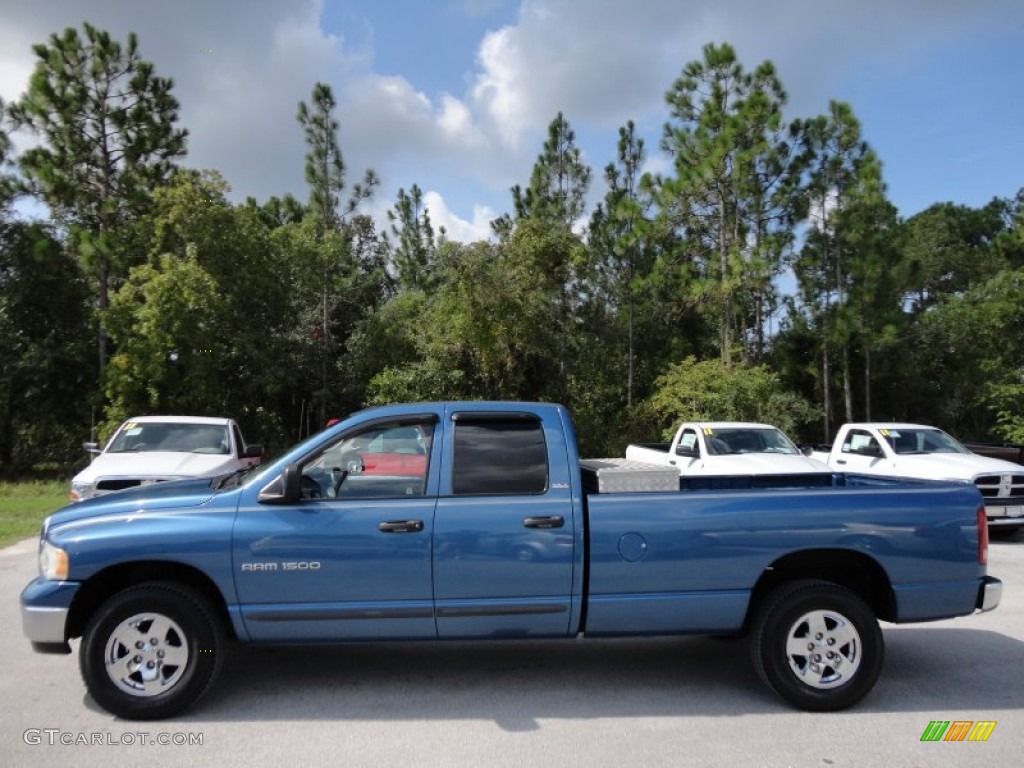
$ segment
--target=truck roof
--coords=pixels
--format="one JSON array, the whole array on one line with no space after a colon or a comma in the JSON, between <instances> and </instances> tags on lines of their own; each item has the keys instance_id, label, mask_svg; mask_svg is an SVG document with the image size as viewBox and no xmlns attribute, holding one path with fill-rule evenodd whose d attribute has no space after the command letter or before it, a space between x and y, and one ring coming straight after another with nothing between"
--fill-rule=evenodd
<instances>
[{"instance_id":1,"label":"truck roof","mask_svg":"<svg viewBox=\"0 0 1024 768\"><path fill-rule=\"evenodd\" d=\"M863 422L859 423L848 423L843 426L851 428L874 429L929 429L938 430L936 426L911 423L897 422Z\"/></svg>"},{"instance_id":2,"label":"truck roof","mask_svg":"<svg viewBox=\"0 0 1024 768\"><path fill-rule=\"evenodd\" d=\"M751 429L779 429L773 425L762 423L717 421L719 422L685 422L680 426L693 426L699 429L728 429L732 428Z\"/></svg>"},{"instance_id":3,"label":"truck roof","mask_svg":"<svg viewBox=\"0 0 1024 768\"><path fill-rule=\"evenodd\" d=\"M231 424L233 420L223 417L183 416L174 415L152 415L128 418L125 422L144 423L163 423L167 422L191 424L226 425Z\"/></svg>"}]
</instances>

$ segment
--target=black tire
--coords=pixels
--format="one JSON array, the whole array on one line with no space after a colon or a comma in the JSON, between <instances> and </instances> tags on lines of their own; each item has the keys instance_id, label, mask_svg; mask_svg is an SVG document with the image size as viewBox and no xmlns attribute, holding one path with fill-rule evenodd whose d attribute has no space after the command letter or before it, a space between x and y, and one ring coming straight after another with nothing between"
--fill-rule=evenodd
<instances>
[{"instance_id":1,"label":"black tire","mask_svg":"<svg viewBox=\"0 0 1024 768\"><path fill-rule=\"evenodd\" d=\"M190 707L210 688L221 668L226 647L222 625L207 601L192 589L180 584L168 582L149 582L125 589L106 600L90 619L83 635L79 656L81 673L89 693L98 704L116 716L132 720L151 720L169 717Z\"/></svg>"},{"instance_id":2,"label":"black tire","mask_svg":"<svg viewBox=\"0 0 1024 768\"><path fill-rule=\"evenodd\" d=\"M761 602L754 619L751 640L751 652L755 668L768 686L793 706L806 711L833 711L845 709L860 701L873 687L881 671L884 654L884 642L876 617L863 600L850 590L830 582L801 580L781 586L770 593Z\"/></svg>"}]
</instances>

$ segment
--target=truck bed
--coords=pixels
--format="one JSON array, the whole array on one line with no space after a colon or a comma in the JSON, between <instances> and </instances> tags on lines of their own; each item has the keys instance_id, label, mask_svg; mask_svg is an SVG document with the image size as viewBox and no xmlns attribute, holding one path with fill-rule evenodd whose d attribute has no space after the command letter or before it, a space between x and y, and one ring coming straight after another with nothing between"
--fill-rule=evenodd
<instances>
[{"instance_id":1,"label":"truck bed","mask_svg":"<svg viewBox=\"0 0 1024 768\"><path fill-rule=\"evenodd\" d=\"M691 490L681 494L590 494L587 499L590 539L587 635L669 632L737 631L744 623L753 584L785 554L800 550L845 551L874 558L883 557L895 590L896 622L972 613L978 594L976 510L981 501L976 489L967 484L834 475L830 486L817 485L822 478L811 478L811 487L777 488L767 494L760 488ZM950 519L950 509L964 510L958 519ZM756 519L749 511L758 508Z\"/></svg>"}]
</instances>

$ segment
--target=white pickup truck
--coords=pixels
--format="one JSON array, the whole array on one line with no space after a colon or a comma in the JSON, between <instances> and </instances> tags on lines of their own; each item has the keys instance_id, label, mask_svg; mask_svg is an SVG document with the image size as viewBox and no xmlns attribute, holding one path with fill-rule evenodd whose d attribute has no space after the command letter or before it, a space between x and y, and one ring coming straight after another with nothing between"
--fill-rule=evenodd
<instances>
[{"instance_id":1,"label":"white pickup truck","mask_svg":"<svg viewBox=\"0 0 1024 768\"><path fill-rule=\"evenodd\" d=\"M632 444L627 446L626 459L639 462L675 466L682 476L763 475L794 475L831 472L824 463L805 456L781 430L766 424L738 422L694 422L681 424L670 444Z\"/></svg>"},{"instance_id":2,"label":"white pickup truck","mask_svg":"<svg viewBox=\"0 0 1024 768\"><path fill-rule=\"evenodd\" d=\"M975 483L983 497L990 527L1008 532L1024 527L1024 466L1007 461L974 454L943 431L931 426L903 423L849 423L841 427L829 452L811 451L810 456L825 462L835 471L858 474L942 480L959 480Z\"/></svg>"},{"instance_id":3,"label":"white pickup truck","mask_svg":"<svg viewBox=\"0 0 1024 768\"><path fill-rule=\"evenodd\" d=\"M122 424L101 451L96 443L86 443L83 448L96 456L89 466L75 476L71 484L70 501L77 502L119 490L159 482L189 478L213 477L260 464L263 451L263 445L245 443L238 425L233 419L213 417L176 416L144 416L130 419Z\"/></svg>"}]
</instances>

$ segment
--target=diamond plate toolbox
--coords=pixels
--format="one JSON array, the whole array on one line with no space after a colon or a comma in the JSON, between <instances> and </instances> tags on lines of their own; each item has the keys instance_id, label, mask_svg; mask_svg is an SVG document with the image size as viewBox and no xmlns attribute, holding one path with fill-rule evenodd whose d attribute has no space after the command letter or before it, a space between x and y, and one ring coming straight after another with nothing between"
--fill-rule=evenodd
<instances>
[{"instance_id":1,"label":"diamond plate toolbox","mask_svg":"<svg viewBox=\"0 0 1024 768\"><path fill-rule=\"evenodd\" d=\"M679 472L676 468L618 458L602 458L580 460L584 491L591 493L650 492L676 492L680 490Z\"/></svg>"}]
</instances>

